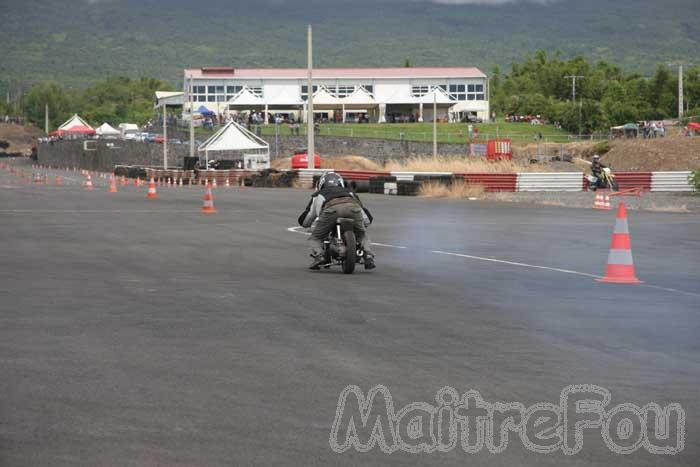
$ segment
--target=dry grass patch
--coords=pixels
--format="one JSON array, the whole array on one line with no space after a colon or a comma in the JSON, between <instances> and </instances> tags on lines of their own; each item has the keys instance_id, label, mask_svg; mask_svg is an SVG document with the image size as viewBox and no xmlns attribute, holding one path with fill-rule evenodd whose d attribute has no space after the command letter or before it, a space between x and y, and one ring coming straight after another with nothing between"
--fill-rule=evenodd
<instances>
[{"instance_id":1,"label":"dry grass patch","mask_svg":"<svg viewBox=\"0 0 700 467\"><path fill-rule=\"evenodd\" d=\"M396 160L388 160L383 169L389 171L424 172L478 173L505 173L528 172L549 172L553 170L547 166L536 164L523 164L516 161L505 161L491 162L481 159L476 160L459 157L452 157L440 156L436 157L428 156L419 156L411 158Z\"/></svg>"},{"instance_id":2,"label":"dry grass patch","mask_svg":"<svg viewBox=\"0 0 700 467\"><path fill-rule=\"evenodd\" d=\"M437 182L426 182L422 184L419 190L419 196L433 198L439 198L462 199L481 197L485 192L484 186L479 184L469 184L461 180L456 180L450 185L444 184Z\"/></svg>"}]
</instances>

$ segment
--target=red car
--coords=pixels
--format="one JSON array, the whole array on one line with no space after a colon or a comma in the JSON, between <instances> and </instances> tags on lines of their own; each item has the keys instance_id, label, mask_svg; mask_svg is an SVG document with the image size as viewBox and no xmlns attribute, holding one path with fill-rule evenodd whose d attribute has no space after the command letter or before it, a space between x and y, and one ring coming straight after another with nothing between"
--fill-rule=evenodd
<instances>
[{"instance_id":1,"label":"red car","mask_svg":"<svg viewBox=\"0 0 700 467\"><path fill-rule=\"evenodd\" d=\"M307 154L304 150L304 152L296 152L292 157L292 169L304 169L308 168L308 159ZM314 156L314 168L321 168L321 159L319 155L315 153Z\"/></svg>"}]
</instances>

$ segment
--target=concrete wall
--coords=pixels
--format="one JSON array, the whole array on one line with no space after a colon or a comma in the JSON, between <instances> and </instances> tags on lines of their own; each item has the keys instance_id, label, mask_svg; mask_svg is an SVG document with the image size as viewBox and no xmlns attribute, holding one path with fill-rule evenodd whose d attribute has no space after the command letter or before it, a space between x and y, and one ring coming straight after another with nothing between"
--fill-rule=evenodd
<instances>
[{"instance_id":1,"label":"concrete wall","mask_svg":"<svg viewBox=\"0 0 700 467\"><path fill-rule=\"evenodd\" d=\"M163 148L161 144L117 140L105 141L97 140L95 151L85 151L81 141L63 141L50 144L42 144L38 146L38 158L41 163L57 166L74 167L91 170L111 171L115 165L139 165L157 167L163 166ZM360 155L380 162L390 159L397 159L415 156L432 155L432 143L407 141L326 136L317 136L315 140L316 144L316 152L324 156ZM264 138L270 143L270 155L273 160L278 154L280 158L291 156L295 150L304 149L307 141L305 136L280 136L278 149L273 136ZM182 166L184 157L189 155L189 143L179 145L168 145L168 159L170 167ZM465 156L468 149L464 144L438 144L438 154L443 155Z\"/></svg>"},{"instance_id":2,"label":"concrete wall","mask_svg":"<svg viewBox=\"0 0 700 467\"><path fill-rule=\"evenodd\" d=\"M418 156L432 155L432 142L422 142L361 138L326 136L315 136L316 152L323 156L334 156L357 155L380 161ZM301 149L306 148L306 136L280 136L279 141L279 151L276 150L274 137L264 137L270 144L271 158L275 158L278 152L280 157L289 157L295 149ZM467 155L467 146L463 144L442 144L438 145L438 155Z\"/></svg>"},{"instance_id":3,"label":"concrete wall","mask_svg":"<svg viewBox=\"0 0 700 467\"><path fill-rule=\"evenodd\" d=\"M78 167L84 169L100 171L112 171L115 165L139 165L157 167L163 167L163 148L162 144L117 140L96 141L96 151L84 151L83 141L62 141L51 144L38 144L38 161L43 164L66 167ZM189 145L168 145L168 167L182 166L184 156L189 156Z\"/></svg>"}]
</instances>

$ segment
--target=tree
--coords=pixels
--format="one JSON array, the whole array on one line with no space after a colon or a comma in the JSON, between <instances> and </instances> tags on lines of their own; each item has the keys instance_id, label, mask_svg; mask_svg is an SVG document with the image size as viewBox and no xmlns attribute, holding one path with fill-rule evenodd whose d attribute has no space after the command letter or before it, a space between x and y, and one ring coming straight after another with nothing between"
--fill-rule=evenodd
<instances>
[{"instance_id":1,"label":"tree","mask_svg":"<svg viewBox=\"0 0 700 467\"><path fill-rule=\"evenodd\" d=\"M70 113L70 100L65 90L60 87L56 82L46 82L33 86L27 93L23 102L23 109L25 114L29 121L43 127L45 112L45 107L48 103L50 120L49 123L51 128L55 128L68 118Z\"/></svg>"},{"instance_id":2,"label":"tree","mask_svg":"<svg viewBox=\"0 0 700 467\"><path fill-rule=\"evenodd\" d=\"M413 67L411 60L407 57L404 62L404 66L405 68L409 68Z\"/></svg>"}]
</instances>

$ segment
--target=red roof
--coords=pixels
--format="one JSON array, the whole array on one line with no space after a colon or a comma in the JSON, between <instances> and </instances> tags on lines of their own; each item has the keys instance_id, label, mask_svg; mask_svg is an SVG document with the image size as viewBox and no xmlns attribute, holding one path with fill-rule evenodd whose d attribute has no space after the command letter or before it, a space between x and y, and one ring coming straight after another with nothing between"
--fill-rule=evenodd
<instances>
[{"instance_id":1,"label":"red roof","mask_svg":"<svg viewBox=\"0 0 700 467\"><path fill-rule=\"evenodd\" d=\"M395 68L319 68L313 70L313 77L319 79L340 79L344 78L353 79L390 78L486 78L485 74L475 67L427 67L423 68L403 67ZM279 79L306 79L308 70L304 68L281 68L277 69L267 68L248 69L240 68L211 67L200 69L185 69L185 77L200 78L211 76L218 78L225 78L258 79L262 78Z\"/></svg>"}]
</instances>

